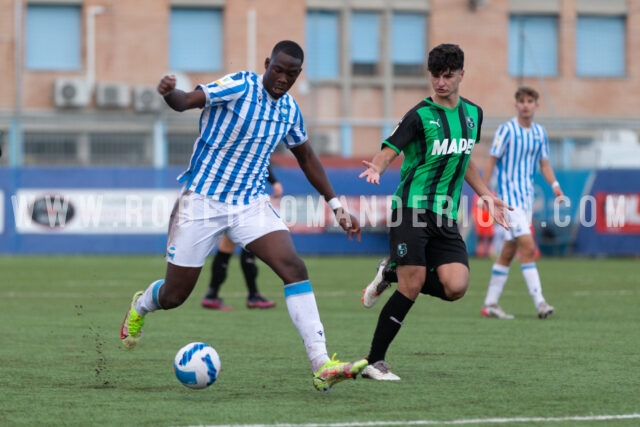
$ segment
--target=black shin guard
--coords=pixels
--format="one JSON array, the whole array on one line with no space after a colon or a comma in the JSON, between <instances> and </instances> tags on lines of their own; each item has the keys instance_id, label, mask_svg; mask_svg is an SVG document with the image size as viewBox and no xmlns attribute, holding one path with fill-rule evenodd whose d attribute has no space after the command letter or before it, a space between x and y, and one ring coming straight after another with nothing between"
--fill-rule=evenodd
<instances>
[{"instance_id":1,"label":"black shin guard","mask_svg":"<svg viewBox=\"0 0 640 427\"><path fill-rule=\"evenodd\" d=\"M396 290L391 296L383 308L380 314L368 357L369 363L373 363L380 360L384 360L388 348L400 329L406 315L411 308L414 302Z\"/></svg>"}]
</instances>

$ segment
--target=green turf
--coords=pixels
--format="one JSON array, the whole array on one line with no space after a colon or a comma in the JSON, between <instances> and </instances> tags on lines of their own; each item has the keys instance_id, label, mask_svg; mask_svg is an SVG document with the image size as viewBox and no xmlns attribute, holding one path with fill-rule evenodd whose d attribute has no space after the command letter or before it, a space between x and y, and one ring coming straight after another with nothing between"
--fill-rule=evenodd
<instances>
[{"instance_id":1,"label":"green turf","mask_svg":"<svg viewBox=\"0 0 640 427\"><path fill-rule=\"evenodd\" d=\"M638 260L576 259L540 259L538 263L546 298L558 311L548 320L539 320L516 264L500 304L517 318L512 321L485 319L479 315L492 262L473 259L469 293L459 302L447 303L428 297L419 298L387 355L395 373L403 378L399 382L351 381L341 383L328 393L314 391L303 345L288 316L279 280L262 264L258 281L264 294L278 303L275 309L260 311L244 309L245 293L237 258L232 259L228 280L221 292L226 302L237 308L231 312L210 312L198 306L209 276L207 268L191 298L180 309L150 314L139 346L130 352L121 347L118 331L131 295L164 273L164 261L159 257L0 257L0 322L2 329L0 352L0 426L68 426L113 425L168 426L279 423L371 423L436 420L443 421L498 418L557 417L640 414L640 272ZM360 305L361 289L374 273L377 257L305 257L326 331L329 351L346 360L365 356L382 302L368 311ZM214 345L223 360L220 380L206 390L190 390L178 383L171 367L178 348L191 341L204 341ZM543 425L638 425L639 419L617 421L547 422ZM519 425L541 425L530 421Z\"/></svg>"}]
</instances>

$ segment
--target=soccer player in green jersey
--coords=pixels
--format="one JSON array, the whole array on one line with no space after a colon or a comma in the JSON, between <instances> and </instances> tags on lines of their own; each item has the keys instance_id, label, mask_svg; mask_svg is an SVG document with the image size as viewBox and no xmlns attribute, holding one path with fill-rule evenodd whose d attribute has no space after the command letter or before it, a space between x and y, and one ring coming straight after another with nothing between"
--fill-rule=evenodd
<instances>
[{"instance_id":1,"label":"soccer player in green jersey","mask_svg":"<svg viewBox=\"0 0 640 427\"><path fill-rule=\"evenodd\" d=\"M399 380L385 360L386 352L399 330L405 317L420 293L431 295L447 301L454 301L463 297L468 287L469 271L467 249L457 227L458 207L464 179L485 200L488 208L497 223L507 228L506 204L494 196L482 179L471 158L472 148L479 141L483 115L480 107L459 95L459 85L464 76L464 53L457 44L442 44L429 51L427 65L430 80L434 93L407 112L391 135L383 142L381 151L370 161L363 162L367 169L359 176L369 183L379 184L381 175L400 153L404 153L400 183L393 197L389 238L390 258L388 264L396 267L398 287L381 310L368 357L369 365L361 372L364 377L379 380ZM370 308L380 295L375 279L365 290L363 304ZM378 276L386 266L384 262Z\"/></svg>"}]
</instances>

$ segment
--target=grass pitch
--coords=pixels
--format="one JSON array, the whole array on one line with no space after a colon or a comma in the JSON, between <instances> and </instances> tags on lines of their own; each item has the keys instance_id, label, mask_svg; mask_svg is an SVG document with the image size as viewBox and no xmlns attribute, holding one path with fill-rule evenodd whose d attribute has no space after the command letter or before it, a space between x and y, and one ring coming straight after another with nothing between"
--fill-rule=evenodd
<instances>
[{"instance_id":1,"label":"grass pitch","mask_svg":"<svg viewBox=\"0 0 640 427\"><path fill-rule=\"evenodd\" d=\"M127 256L123 257L8 257L0 257L0 322L2 329L0 352L0 426L50 426L125 425L158 426L276 424L281 423L322 426L443 425L601 425L630 426L640 424L640 272L638 260L611 259L545 258L538 261L545 297L557 310L549 320L538 320L517 264L513 264L501 306L517 318L511 321L482 318L479 314L490 274L491 260L472 260L470 292L460 301L449 303L423 296L418 299L386 357L402 380L397 382L345 381L326 394L313 390L309 364L300 338L287 313L280 282L266 266L260 264L259 283L262 293L277 302L277 308L263 311L244 309L245 288L236 256L220 295L236 310L229 312L208 311L199 306L210 276L208 264L191 298L179 309L149 314L139 346L130 352L123 348L117 332L132 294L165 273L162 257ZM374 275L378 257L305 257L327 335L328 349L344 361L365 356L386 294L373 309L364 309L360 302L361 289ZM190 390L178 383L171 367L178 348L191 341L205 341L217 348L223 362L219 380L206 390Z\"/></svg>"}]
</instances>

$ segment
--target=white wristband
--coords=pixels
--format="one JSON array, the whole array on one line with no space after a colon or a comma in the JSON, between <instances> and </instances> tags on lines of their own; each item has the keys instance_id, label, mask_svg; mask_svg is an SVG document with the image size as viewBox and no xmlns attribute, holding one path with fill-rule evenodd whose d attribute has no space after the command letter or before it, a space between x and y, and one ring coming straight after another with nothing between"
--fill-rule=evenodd
<instances>
[{"instance_id":1,"label":"white wristband","mask_svg":"<svg viewBox=\"0 0 640 427\"><path fill-rule=\"evenodd\" d=\"M555 189L555 188L560 187L560 185L558 181L557 180L555 181L551 184L551 187Z\"/></svg>"},{"instance_id":2,"label":"white wristband","mask_svg":"<svg viewBox=\"0 0 640 427\"><path fill-rule=\"evenodd\" d=\"M327 202L330 208L335 211L336 210L342 207L342 206L338 198L336 197L334 197Z\"/></svg>"}]
</instances>

